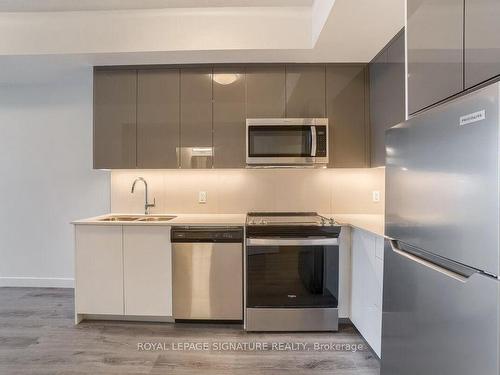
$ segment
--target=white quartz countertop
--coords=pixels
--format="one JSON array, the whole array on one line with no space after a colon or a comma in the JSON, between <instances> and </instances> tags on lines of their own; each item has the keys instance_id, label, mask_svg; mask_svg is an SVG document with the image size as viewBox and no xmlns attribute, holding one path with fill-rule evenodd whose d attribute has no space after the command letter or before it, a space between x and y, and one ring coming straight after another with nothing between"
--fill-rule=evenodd
<instances>
[{"instance_id":1,"label":"white quartz countertop","mask_svg":"<svg viewBox=\"0 0 500 375\"><path fill-rule=\"evenodd\" d=\"M105 225L152 225L175 226L193 226L197 225L216 226L245 226L246 214L175 214L177 213L157 215L155 214L148 215L152 217L157 216L176 216L174 219L167 221L100 221L104 218L111 216L129 216L146 217L146 215L119 213L113 213L74 221L71 223L77 225L94 224ZM380 236L384 236L384 215L366 214L328 214L322 213L323 217L334 218L338 224L352 226L367 231Z\"/></svg>"},{"instance_id":2,"label":"white quartz countertop","mask_svg":"<svg viewBox=\"0 0 500 375\"><path fill-rule=\"evenodd\" d=\"M246 214L178 214L174 213L170 214L154 214L148 215L149 217L162 216L176 216L172 219L167 221L102 221L102 219L111 216L131 216L143 218L148 216L145 215L114 213L73 221L72 224L79 225L83 225L87 224L94 225L98 224L101 225L152 225L175 226L192 226L196 225L213 226L245 226Z\"/></svg>"},{"instance_id":3,"label":"white quartz countertop","mask_svg":"<svg viewBox=\"0 0 500 375\"><path fill-rule=\"evenodd\" d=\"M323 216L328 217L333 217L337 223L343 225L347 225L361 229L372 233L380 236L384 236L384 232L385 222L384 215L372 214L323 214Z\"/></svg>"}]
</instances>

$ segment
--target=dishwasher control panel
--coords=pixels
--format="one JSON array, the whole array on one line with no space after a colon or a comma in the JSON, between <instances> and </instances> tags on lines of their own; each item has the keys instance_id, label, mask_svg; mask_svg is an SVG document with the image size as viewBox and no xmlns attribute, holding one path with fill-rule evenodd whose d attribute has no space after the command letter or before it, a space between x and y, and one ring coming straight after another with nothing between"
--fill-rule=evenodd
<instances>
[{"instance_id":1,"label":"dishwasher control panel","mask_svg":"<svg viewBox=\"0 0 500 375\"><path fill-rule=\"evenodd\" d=\"M179 243L183 242L185 243L202 242L235 243L243 242L243 227L174 227L171 231L171 239L172 243Z\"/></svg>"}]
</instances>

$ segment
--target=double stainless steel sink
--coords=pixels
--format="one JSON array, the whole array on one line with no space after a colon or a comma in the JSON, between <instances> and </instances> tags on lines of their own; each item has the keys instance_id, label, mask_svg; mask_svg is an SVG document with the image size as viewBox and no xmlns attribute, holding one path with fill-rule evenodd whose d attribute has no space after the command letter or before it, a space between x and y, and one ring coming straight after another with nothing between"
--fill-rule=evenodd
<instances>
[{"instance_id":1,"label":"double stainless steel sink","mask_svg":"<svg viewBox=\"0 0 500 375\"><path fill-rule=\"evenodd\" d=\"M131 215L112 215L99 219L99 221L110 222L163 222L171 220L177 217L176 216L168 215L153 215L149 216Z\"/></svg>"}]
</instances>

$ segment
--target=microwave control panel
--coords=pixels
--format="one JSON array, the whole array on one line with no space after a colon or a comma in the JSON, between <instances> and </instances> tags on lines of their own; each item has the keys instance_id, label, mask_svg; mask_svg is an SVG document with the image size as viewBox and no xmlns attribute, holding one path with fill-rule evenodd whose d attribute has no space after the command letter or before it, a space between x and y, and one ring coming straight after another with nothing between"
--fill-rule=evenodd
<instances>
[{"instance_id":1,"label":"microwave control panel","mask_svg":"<svg viewBox=\"0 0 500 375\"><path fill-rule=\"evenodd\" d=\"M325 126L316 126L317 147L316 152L316 157L326 157L327 155L327 127Z\"/></svg>"}]
</instances>

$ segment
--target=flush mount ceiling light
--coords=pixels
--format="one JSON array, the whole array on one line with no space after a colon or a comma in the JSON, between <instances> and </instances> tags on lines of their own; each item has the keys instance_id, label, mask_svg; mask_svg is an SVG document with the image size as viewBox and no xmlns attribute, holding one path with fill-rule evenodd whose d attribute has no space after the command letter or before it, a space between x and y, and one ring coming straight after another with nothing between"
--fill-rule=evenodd
<instances>
[{"instance_id":1,"label":"flush mount ceiling light","mask_svg":"<svg viewBox=\"0 0 500 375\"><path fill-rule=\"evenodd\" d=\"M214 81L222 85L228 85L233 83L239 79L240 78L240 74L228 73L226 74L214 74Z\"/></svg>"}]
</instances>

